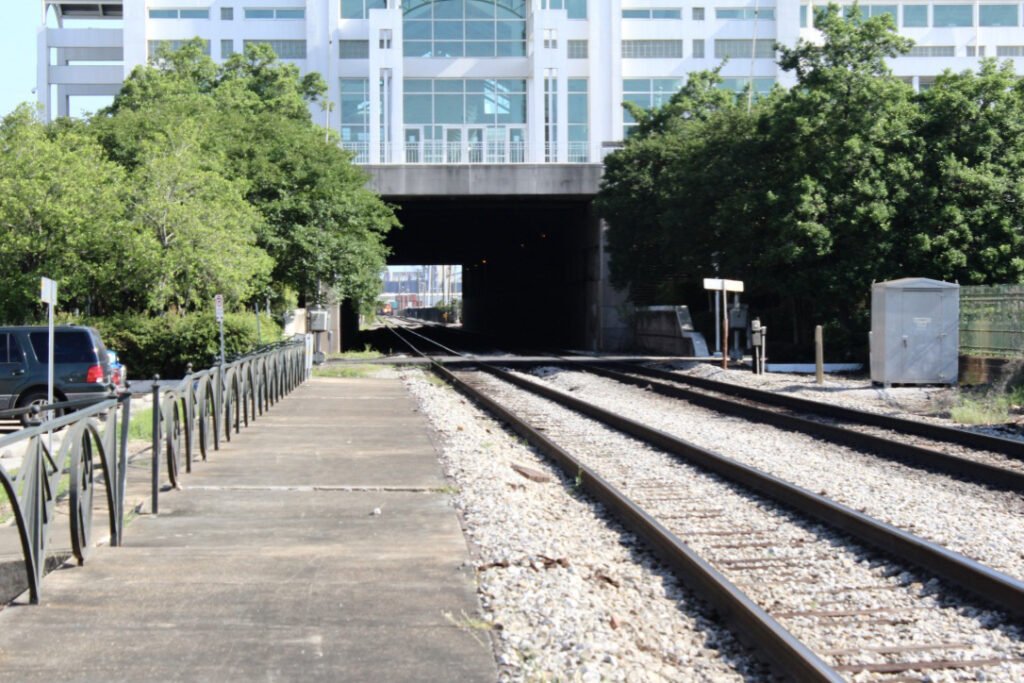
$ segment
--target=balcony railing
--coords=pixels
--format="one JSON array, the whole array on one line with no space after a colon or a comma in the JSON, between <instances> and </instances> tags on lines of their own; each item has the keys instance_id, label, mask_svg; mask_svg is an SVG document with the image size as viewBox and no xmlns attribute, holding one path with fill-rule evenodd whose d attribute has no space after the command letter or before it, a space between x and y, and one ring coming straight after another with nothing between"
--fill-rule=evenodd
<instances>
[{"instance_id":1,"label":"balcony railing","mask_svg":"<svg viewBox=\"0 0 1024 683\"><path fill-rule=\"evenodd\" d=\"M381 142L378 155L372 155L370 143L362 141L340 143L343 148L353 153L353 164L425 164L429 165L456 164L588 163L601 159L600 151L591 149L590 142L571 142L564 146L557 146L546 143L541 158L533 160L527 141L473 141L451 142L428 140L422 140L417 142L406 142L393 145ZM564 150L566 154L565 161L559 161L559 153Z\"/></svg>"}]
</instances>

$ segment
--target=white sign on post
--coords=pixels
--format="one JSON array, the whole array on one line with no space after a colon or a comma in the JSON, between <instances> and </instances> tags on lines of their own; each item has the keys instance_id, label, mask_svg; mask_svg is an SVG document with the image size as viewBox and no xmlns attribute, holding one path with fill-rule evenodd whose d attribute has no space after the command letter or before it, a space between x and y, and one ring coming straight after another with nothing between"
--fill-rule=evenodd
<instances>
[{"instance_id":1,"label":"white sign on post","mask_svg":"<svg viewBox=\"0 0 1024 683\"><path fill-rule=\"evenodd\" d=\"M223 372L223 366L225 362L224 337L224 309L223 294L215 294L215 309L216 319L219 323L220 337L220 362Z\"/></svg>"},{"instance_id":2,"label":"white sign on post","mask_svg":"<svg viewBox=\"0 0 1024 683\"><path fill-rule=\"evenodd\" d=\"M703 283L704 289L711 290L742 293L744 290L744 285L743 281L715 278L704 278Z\"/></svg>"},{"instance_id":3,"label":"white sign on post","mask_svg":"<svg viewBox=\"0 0 1024 683\"><path fill-rule=\"evenodd\" d=\"M724 279L720 278L704 278L703 282L705 290L713 290L719 293L716 297L716 318L719 311L719 301L721 305L722 318L721 322L722 346L722 368L727 370L728 356L728 337L729 329L726 296L728 292L740 293L744 291L744 285L742 281ZM718 327L716 324L716 351L719 345L718 338Z\"/></svg>"},{"instance_id":4,"label":"white sign on post","mask_svg":"<svg viewBox=\"0 0 1024 683\"><path fill-rule=\"evenodd\" d=\"M51 306L56 304L57 289L57 282L51 279L42 276L41 281L41 290L40 297L42 302L51 305Z\"/></svg>"}]
</instances>

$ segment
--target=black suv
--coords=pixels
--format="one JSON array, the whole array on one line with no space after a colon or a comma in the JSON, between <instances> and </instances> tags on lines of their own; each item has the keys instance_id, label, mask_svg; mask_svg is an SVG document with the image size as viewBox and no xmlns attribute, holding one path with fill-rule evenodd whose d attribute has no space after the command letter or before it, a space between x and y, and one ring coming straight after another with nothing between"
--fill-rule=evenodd
<instances>
[{"instance_id":1,"label":"black suv","mask_svg":"<svg viewBox=\"0 0 1024 683\"><path fill-rule=\"evenodd\" d=\"M109 357L98 332L95 328L76 326L55 326L54 363L54 401L71 401L90 398L99 401L114 395ZM21 326L17 327L0 327L0 409L46 404L47 394L48 328L40 326ZM22 417L23 424L29 424L33 421L27 415Z\"/></svg>"}]
</instances>

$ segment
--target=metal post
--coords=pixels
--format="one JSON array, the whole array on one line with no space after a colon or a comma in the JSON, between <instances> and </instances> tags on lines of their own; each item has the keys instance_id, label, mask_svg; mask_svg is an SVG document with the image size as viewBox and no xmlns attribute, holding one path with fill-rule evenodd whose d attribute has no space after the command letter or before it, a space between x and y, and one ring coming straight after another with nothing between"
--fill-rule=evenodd
<instances>
[{"instance_id":1,"label":"metal post","mask_svg":"<svg viewBox=\"0 0 1024 683\"><path fill-rule=\"evenodd\" d=\"M118 517L118 533L116 538L112 539L111 546L120 546L123 529L124 511L126 492L126 477L127 455L131 409L131 394L127 393L121 402L123 413L121 417L121 425L120 444L117 450L116 463L117 471L115 480L118 499L118 509L116 513Z\"/></svg>"},{"instance_id":2,"label":"metal post","mask_svg":"<svg viewBox=\"0 0 1024 683\"><path fill-rule=\"evenodd\" d=\"M715 325L715 352L721 352L721 344L720 337L721 331L717 323ZM714 295L715 303L715 320L717 321L720 317L720 301L721 293L716 291Z\"/></svg>"},{"instance_id":3,"label":"metal post","mask_svg":"<svg viewBox=\"0 0 1024 683\"><path fill-rule=\"evenodd\" d=\"M729 331L727 297L725 281L723 278L721 291L722 305L722 339L723 343L722 354L722 369L725 370L728 366L728 350L729 346L728 341Z\"/></svg>"},{"instance_id":4,"label":"metal post","mask_svg":"<svg viewBox=\"0 0 1024 683\"><path fill-rule=\"evenodd\" d=\"M254 307L256 318L257 331L258 339L258 343L261 347L262 345L261 327L260 320L260 313L258 304L254 303Z\"/></svg>"},{"instance_id":5,"label":"metal post","mask_svg":"<svg viewBox=\"0 0 1024 683\"><path fill-rule=\"evenodd\" d=\"M160 455L160 416L158 373L153 376L152 393L152 477L151 502L152 514L156 515L158 511L159 479Z\"/></svg>"},{"instance_id":6,"label":"metal post","mask_svg":"<svg viewBox=\"0 0 1024 683\"><path fill-rule=\"evenodd\" d=\"M821 325L817 325L814 332L815 352L816 374L816 384L824 384L823 357L823 331Z\"/></svg>"},{"instance_id":7,"label":"metal post","mask_svg":"<svg viewBox=\"0 0 1024 683\"><path fill-rule=\"evenodd\" d=\"M762 325L762 342L761 347L760 366L760 370L759 374L765 374L766 353L767 333L767 327Z\"/></svg>"}]
</instances>

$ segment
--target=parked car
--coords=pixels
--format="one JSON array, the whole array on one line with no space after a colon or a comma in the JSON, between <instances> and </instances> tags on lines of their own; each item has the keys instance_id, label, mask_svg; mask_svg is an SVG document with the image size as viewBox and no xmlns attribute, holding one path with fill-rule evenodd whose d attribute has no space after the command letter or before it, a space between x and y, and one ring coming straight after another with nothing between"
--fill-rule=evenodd
<instances>
[{"instance_id":1,"label":"parked car","mask_svg":"<svg viewBox=\"0 0 1024 683\"><path fill-rule=\"evenodd\" d=\"M125 391L127 387L127 369L124 364L120 363L116 352L108 349L107 352L111 367L112 373L112 383L119 394Z\"/></svg>"},{"instance_id":2,"label":"parked car","mask_svg":"<svg viewBox=\"0 0 1024 683\"><path fill-rule=\"evenodd\" d=\"M93 328L78 326L60 326L55 328L54 359L54 402L93 399L97 402L114 395L113 373L108 355L98 331ZM40 326L0 327L0 409L46 404L47 394L48 329ZM39 421L25 414L21 419L25 426Z\"/></svg>"}]
</instances>

